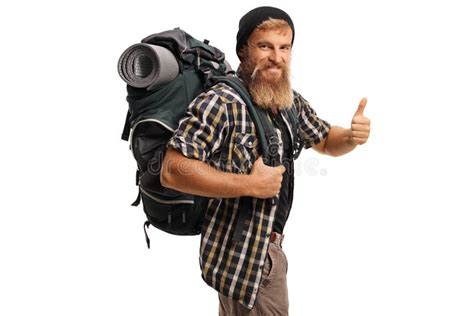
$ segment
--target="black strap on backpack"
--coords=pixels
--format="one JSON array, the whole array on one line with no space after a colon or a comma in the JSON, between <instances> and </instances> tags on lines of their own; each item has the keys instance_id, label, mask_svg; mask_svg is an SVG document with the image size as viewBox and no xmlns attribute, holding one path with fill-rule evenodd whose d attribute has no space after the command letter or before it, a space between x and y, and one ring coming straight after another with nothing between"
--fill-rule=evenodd
<instances>
[{"instance_id":1,"label":"black strap on backpack","mask_svg":"<svg viewBox=\"0 0 474 316\"><path fill-rule=\"evenodd\" d=\"M125 141L128 141L130 134L131 127L130 122L130 111L127 111L126 119L124 125L122 134L121 139Z\"/></svg>"},{"instance_id":2,"label":"black strap on backpack","mask_svg":"<svg viewBox=\"0 0 474 316\"><path fill-rule=\"evenodd\" d=\"M291 107L287 112L290 122L289 122L292 130L293 140L292 148L293 148L292 156L292 160L296 160L299 156L304 147L304 145L299 129L299 124L298 115L295 108Z\"/></svg>"}]
</instances>

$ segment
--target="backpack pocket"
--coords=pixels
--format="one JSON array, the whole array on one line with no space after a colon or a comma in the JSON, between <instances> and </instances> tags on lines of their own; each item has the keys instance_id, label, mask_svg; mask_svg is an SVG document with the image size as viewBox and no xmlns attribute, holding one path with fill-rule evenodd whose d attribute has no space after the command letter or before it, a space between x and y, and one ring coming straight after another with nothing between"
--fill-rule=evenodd
<instances>
[{"instance_id":1,"label":"backpack pocket","mask_svg":"<svg viewBox=\"0 0 474 316\"><path fill-rule=\"evenodd\" d=\"M149 222L155 227L166 232L177 235L196 235L200 233L202 223L203 213L205 209L203 206L204 198L199 197L168 189L162 193L154 192L149 192L140 185L140 190L144 211ZM172 192L172 196L168 195Z\"/></svg>"}]
</instances>

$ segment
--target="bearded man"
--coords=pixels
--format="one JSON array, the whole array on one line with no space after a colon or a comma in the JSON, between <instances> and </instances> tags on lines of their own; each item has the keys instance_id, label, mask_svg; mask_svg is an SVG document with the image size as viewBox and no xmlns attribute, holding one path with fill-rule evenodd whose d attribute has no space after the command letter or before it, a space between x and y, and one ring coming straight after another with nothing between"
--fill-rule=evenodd
<instances>
[{"instance_id":1,"label":"bearded man","mask_svg":"<svg viewBox=\"0 0 474 316\"><path fill-rule=\"evenodd\" d=\"M278 137L278 148L279 166L267 166L259 155L256 129L245 104L235 90L223 83L218 84L208 91L198 96L190 105L186 116L169 142L162 168L161 179L163 185L173 189L209 198L201 233L200 262L202 276L206 283L218 291L220 315L287 315L289 303L286 277L288 262L282 248L283 230L291 208L293 193L293 147L298 136L306 148L312 148L320 153L337 156L350 152L357 146L366 142L370 133L370 121L362 115L367 100L362 98L349 129L330 125L318 117L307 101L298 93L292 90L289 77L289 67L295 32L294 24L289 15L280 9L269 7L259 7L245 14L240 21L236 48L241 64L237 74L248 90L255 105L264 109L274 126ZM297 112L298 130L292 130L289 115L290 109ZM249 214L240 232L236 234L239 216Z\"/></svg>"}]
</instances>

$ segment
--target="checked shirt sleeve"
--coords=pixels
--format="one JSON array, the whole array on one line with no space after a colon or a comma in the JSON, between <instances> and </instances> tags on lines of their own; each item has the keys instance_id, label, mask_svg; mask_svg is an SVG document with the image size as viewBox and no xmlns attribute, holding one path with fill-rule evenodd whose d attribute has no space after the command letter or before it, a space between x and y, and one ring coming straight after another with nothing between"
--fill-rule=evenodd
<instances>
[{"instance_id":1,"label":"checked shirt sleeve","mask_svg":"<svg viewBox=\"0 0 474 316\"><path fill-rule=\"evenodd\" d=\"M309 148L319 143L327 137L330 128L330 124L324 120L320 119L317 115L314 109L310 106L309 102L304 99L301 95L294 91L294 104L298 112L298 116L300 125L300 134L303 139L305 148Z\"/></svg>"},{"instance_id":2,"label":"checked shirt sleeve","mask_svg":"<svg viewBox=\"0 0 474 316\"><path fill-rule=\"evenodd\" d=\"M189 106L186 115L180 122L178 128L173 135L168 143L168 147L175 148L188 158L192 158L207 162L210 156L219 149L226 134L227 121L225 105L222 101L221 97L212 90L198 96Z\"/></svg>"}]
</instances>

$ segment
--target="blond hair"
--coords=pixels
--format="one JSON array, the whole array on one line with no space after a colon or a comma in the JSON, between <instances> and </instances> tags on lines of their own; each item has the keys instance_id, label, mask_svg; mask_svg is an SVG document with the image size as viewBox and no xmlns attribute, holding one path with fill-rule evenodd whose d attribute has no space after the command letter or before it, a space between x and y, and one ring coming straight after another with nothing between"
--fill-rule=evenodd
<instances>
[{"instance_id":1,"label":"blond hair","mask_svg":"<svg viewBox=\"0 0 474 316\"><path fill-rule=\"evenodd\" d=\"M257 26L255 30L270 30L281 29L282 31L285 29L291 29L291 28L287 21L280 19L268 18L270 19L266 20L259 25Z\"/></svg>"}]
</instances>

